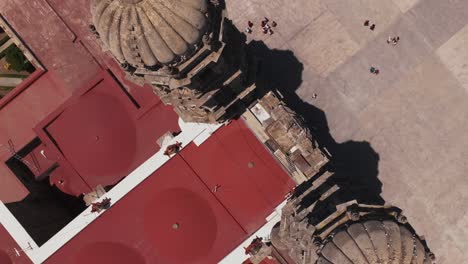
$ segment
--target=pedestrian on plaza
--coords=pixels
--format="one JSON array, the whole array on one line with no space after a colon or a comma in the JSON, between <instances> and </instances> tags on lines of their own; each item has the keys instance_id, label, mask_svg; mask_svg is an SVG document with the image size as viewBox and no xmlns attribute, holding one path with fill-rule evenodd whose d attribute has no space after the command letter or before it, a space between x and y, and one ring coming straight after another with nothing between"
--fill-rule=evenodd
<instances>
[{"instance_id":1,"label":"pedestrian on plaza","mask_svg":"<svg viewBox=\"0 0 468 264\"><path fill-rule=\"evenodd\" d=\"M269 34L270 35L274 34L273 30L270 28L267 30Z\"/></svg>"},{"instance_id":2,"label":"pedestrian on plaza","mask_svg":"<svg viewBox=\"0 0 468 264\"><path fill-rule=\"evenodd\" d=\"M317 98L317 94L315 93L313 93L312 98L315 99Z\"/></svg>"},{"instance_id":3,"label":"pedestrian on plaza","mask_svg":"<svg viewBox=\"0 0 468 264\"><path fill-rule=\"evenodd\" d=\"M369 26L370 22L369 20L365 20L364 25L365 26Z\"/></svg>"},{"instance_id":4,"label":"pedestrian on plaza","mask_svg":"<svg viewBox=\"0 0 468 264\"><path fill-rule=\"evenodd\" d=\"M375 29L376 25L374 24L373 23L370 27L370 30L374 31L373 30Z\"/></svg>"},{"instance_id":5,"label":"pedestrian on plaza","mask_svg":"<svg viewBox=\"0 0 468 264\"><path fill-rule=\"evenodd\" d=\"M380 70L373 66L370 68L370 73L378 75L376 74L379 74Z\"/></svg>"},{"instance_id":6,"label":"pedestrian on plaza","mask_svg":"<svg viewBox=\"0 0 468 264\"><path fill-rule=\"evenodd\" d=\"M390 37L387 39L387 43L389 44L396 45L400 39L399 36L395 36L397 37Z\"/></svg>"},{"instance_id":7,"label":"pedestrian on plaza","mask_svg":"<svg viewBox=\"0 0 468 264\"><path fill-rule=\"evenodd\" d=\"M276 27L277 25L278 24L274 21L272 21L272 27Z\"/></svg>"},{"instance_id":8,"label":"pedestrian on plaza","mask_svg":"<svg viewBox=\"0 0 468 264\"><path fill-rule=\"evenodd\" d=\"M254 24L249 20L248 20L246 29L245 30L246 33L251 34L253 32L252 28Z\"/></svg>"}]
</instances>

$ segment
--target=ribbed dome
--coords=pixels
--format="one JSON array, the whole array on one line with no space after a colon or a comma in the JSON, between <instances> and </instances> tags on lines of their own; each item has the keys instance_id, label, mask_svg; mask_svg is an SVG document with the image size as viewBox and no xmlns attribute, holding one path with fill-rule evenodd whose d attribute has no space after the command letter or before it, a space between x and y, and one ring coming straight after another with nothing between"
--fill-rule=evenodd
<instances>
[{"instance_id":1,"label":"ribbed dome","mask_svg":"<svg viewBox=\"0 0 468 264\"><path fill-rule=\"evenodd\" d=\"M91 11L94 25L104 44L122 64L126 62L136 67L144 65L149 66L173 63L180 56L184 55L192 50L193 46L199 42L206 31L207 19L205 15L207 8L207 0L91 0Z\"/></svg>"},{"instance_id":2,"label":"ribbed dome","mask_svg":"<svg viewBox=\"0 0 468 264\"><path fill-rule=\"evenodd\" d=\"M398 264L422 264L431 263L430 257L423 246L420 240L411 232L407 228L392 221L367 221L353 224L346 229L335 234L330 241L326 243L319 253L320 257L316 264L354 264L358 263L367 264L389 263Z\"/></svg>"}]
</instances>

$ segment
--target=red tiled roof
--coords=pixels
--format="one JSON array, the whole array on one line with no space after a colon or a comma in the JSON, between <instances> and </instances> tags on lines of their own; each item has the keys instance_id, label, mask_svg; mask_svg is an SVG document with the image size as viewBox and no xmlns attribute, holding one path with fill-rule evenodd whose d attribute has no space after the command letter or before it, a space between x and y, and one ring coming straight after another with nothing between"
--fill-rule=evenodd
<instances>
[{"instance_id":1,"label":"red tiled roof","mask_svg":"<svg viewBox=\"0 0 468 264\"><path fill-rule=\"evenodd\" d=\"M155 141L167 131L178 131L177 117L170 107L162 105L149 86L140 87L125 80L123 72L107 54L101 51L87 28L89 19L89 1L37 0L21 1L7 0L0 2L2 13L48 70L0 110L0 144L6 144L10 138L19 149L39 134L47 157L58 160L59 166L51 177L52 183L68 177L62 191L76 195L88 190L90 185L106 182L111 184L126 175L159 149ZM45 263L89 263L147 263L216 263L265 222L265 218L293 187L292 181L245 125L242 121L235 121L221 129L199 147L190 145L61 248ZM28 194L3 164L0 171L4 177L12 178L6 188L19 197L9 197L15 200ZM4 229L0 229L0 250L10 252L15 245ZM140 106L137 110L107 71L111 70ZM22 257L14 260L21 264L30 263ZM41 27L30 21L40 21ZM175 222L179 225L176 230L172 226ZM10 156L1 155L3 161ZM215 194L212 188L219 185ZM44 128L51 133L46 135Z\"/></svg>"},{"instance_id":2,"label":"red tiled roof","mask_svg":"<svg viewBox=\"0 0 468 264\"><path fill-rule=\"evenodd\" d=\"M137 134L136 121L131 117L131 112L126 109L125 102L130 102L118 87L112 87L101 81L97 86L64 109L45 129L68 161L84 180L92 186L103 185L112 185L119 181L131 168L137 152Z\"/></svg>"},{"instance_id":3,"label":"red tiled roof","mask_svg":"<svg viewBox=\"0 0 468 264\"><path fill-rule=\"evenodd\" d=\"M252 232L265 223L265 219L283 199L285 194L293 188L292 183L269 153L241 120L232 123L227 127L219 130L199 147L192 144L182 151L181 155L203 181L211 188L218 186L215 196L228 208L230 212L247 232ZM249 168L250 162L254 166Z\"/></svg>"},{"instance_id":4,"label":"red tiled roof","mask_svg":"<svg viewBox=\"0 0 468 264\"><path fill-rule=\"evenodd\" d=\"M65 263L71 259L82 261L75 263L104 264L129 263L127 262L114 262L114 256L122 256L122 260L133 251L148 263L214 263L241 241L246 235L241 228L223 207L214 197L180 156L176 156L162 167L97 220L91 224L48 260L46 264ZM91 251L83 250L92 248L96 243L120 245L128 250L116 251L112 254L97 259ZM174 229L171 225L179 223L179 229Z\"/></svg>"},{"instance_id":5,"label":"red tiled roof","mask_svg":"<svg viewBox=\"0 0 468 264\"><path fill-rule=\"evenodd\" d=\"M152 108L144 109L138 108L108 73L104 72L87 86L85 85L75 92L74 96L59 107L39 124L35 130L46 147L46 153L49 158L57 161L60 167L52 173L50 180L66 193L77 196L87 192L98 185L106 186L115 184L158 150L157 139L168 131L175 132L180 130L177 123L178 118L172 109L161 104L159 100L155 100Z\"/></svg>"},{"instance_id":6,"label":"red tiled roof","mask_svg":"<svg viewBox=\"0 0 468 264\"><path fill-rule=\"evenodd\" d=\"M121 259L138 255L137 259L143 259L148 263L201 263L205 264L216 263L252 233L263 225L266 217L292 188L293 184L288 175L276 164L267 151L241 121L236 121L222 128L198 148L194 145L190 145L172 159L80 233L49 259L46 264L62 263L68 259L78 259L89 264L126 263L115 262L115 255L123 254ZM112 247L123 248L108 256L96 258L90 253L102 246L105 251ZM219 182L221 186L215 193L212 187L215 182ZM248 169L247 164L253 161L256 165ZM234 144L224 144L225 140L229 140ZM200 159L194 159L194 153L198 155Z\"/></svg>"},{"instance_id":7,"label":"red tiled roof","mask_svg":"<svg viewBox=\"0 0 468 264\"><path fill-rule=\"evenodd\" d=\"M164 106L147 85L141 87L126 80L123 72L111 57L101 50L88 28L89 12L89 2L85 0L70 1L34 0L22 2L8 0L0 2L2 14L44 66L46 72L39 74L32 80L11 93L15 95L7 104L3 101L0 113L0 144L7 147L10 140L18 151L37 136L33 129L75 93L76 94L91 82L105 76L108 67L126 87L140 108L137 114L133 116L132 122L136 122L136 146L151 145L147 142L156 142L157 138L168 131L178 131L177 116L170 107ZM58 137L70 158L69 164L64 164L54 172L55 176L62 173L75 174L88 169L83 165L87 157L82 153L86 148L71 150L75 147L66 144L76 133L63 131ZM5 190L0 193L0 198L4 201L18 201L25 197L28 193L7 167L1 164L0 171L5 178L2 186ZM131 165L132 169L156 151L158 146L138 148ZM79 117L57 119L58 127L65 129L78 126ZM81 135L85 135L82 129L93 127L92 122L94 117L94 123L98 122L96 114L81 118ZM101 150L110 154L107 159L119 158L123 167L126 160L123 156L111 156L116 151L109 151L110 147L117 148L113 144L102 145ZM78 188L61 188L75 195L84 190L83 183L76 182ZM111 93L117 93L119 84L115 80L104 77L112 88ZM0 158L4 161L11 157L10 151L1 149ZM51 144L44 150L52 157L60 156L50 151ZM88 143L87 152L95 153L99 151L98 145L94 144L95 150L91 151ZM86 101L78 104L83 114L90 113L82 110ZM40 21L43 26L39 27L30 21ZM114 183L118 177L113 175L109 181ZM105 167L95 162L94 169ZM100 108L96 103L93 108ZM74 112L73 107L67 111ZM63 113L68 116L74 113ZM114 137L118 138L118 131ZM111 141L105 140L99 143Z\"/></svg>"}]
</instances>

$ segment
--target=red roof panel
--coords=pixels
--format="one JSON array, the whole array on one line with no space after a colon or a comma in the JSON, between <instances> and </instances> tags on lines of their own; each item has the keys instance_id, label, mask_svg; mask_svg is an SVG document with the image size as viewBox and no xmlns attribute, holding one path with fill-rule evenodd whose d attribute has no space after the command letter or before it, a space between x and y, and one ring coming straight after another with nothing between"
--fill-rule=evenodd
<instances>
[{"instance_id":1,"label":"red roof panel","mask_svg":"<svg viewBox=\"0 0 468 264\"><path fill-rule=\"evenodd\" d=\"M5 0L2 6L2 13L45 66L47 72L11 101L0 113L2 144L11 138L19 148L36 137L32 128L47 116L36 131L44 141L45 155L60 164L50 177L54 183L67 176L69 185L64 185L61 189L68 193L78 194L89 190L88 185L111 183L126 175L159 149L155 141L167 131L178 131L177 117L169 105L164 107L148 85L141 87L124 80L124 73L113 59L101 50L88 30L89 12L89 1L32 0L26 1ZM265 218L293 187L293 183L264 147L247 128L242 121L235 121L217 132L201 146L190 145L66 244L45 263L51 264L60 263L139 264L216 263L265 222ZM0 229L0 249L10 257L11 249L15 244L4 229ZM103 69L108 67L127 88L141 108L137 110L113 78ZM50 132L63 156L42 128L49 126ZM30 264L23 256L15 259L13 263ZM40 21L48 27L39 27L29 21ZM8 263L5 254L0 253L0 262ZM74 92L74 98L61 105ZM213 186L220 186L213 194ZM95 79L91 86L84 86Z\"/></svg>"},{"instance_id":2,"label":"red roof panel","mask_svg":"<svg viewBox=\"0 0 468 264\"><path fill-rule=\"evenodd\" d=\"M32 263L23 251L9 234L5 228L0 224L0 263L3 264L32 264Z\"/></svg>"},{"instance_id":3,"label":"red roof panel","mask_svg":"<svg viewBox=\"0 0 468 264\"><path fill-rule=\"evenodd\" d=\"M170 107L164 106L156 97L151 105L143 109L138 107L107 72L103 72L96 79L76 92L74 96L57 109L39 124L36 130L45 147L44 152L47 157L58 162L59 166L52 174L50 180L66 193L73 195L78 195L88 192L97 185L114 185L152 155L159 150L157 139L167 132L176 132L180 130L178 126L178 117Z\"/></svg>"},{"instance_id":4,"label":"red roof panel","mask_svg":"<svg viewBox=\"0 0 468 264\"><path fill-rule=\"evenodd\" d=\"M270 214L272 208L249 177L254 176L247 169L247 163L242 167L232 160L231 156L226 153L224 149L220 147L220 143L218 139L214 138L209 140L198 148L192 144L185 150L181 154L187 161L202 179L212 190L216 196L228 209L239 222L246 231L251 232L255 231L258 227L265 223L265 217Z\"/></svg>"},{"instance_id":5,"label":"red roof panel","mask_svg":"<svg viewBox=\"0 0 468 264\"><path fill-rule=\"evenodd\" d=\"M148 263L182 264L195 263L205 264L215 263L243 240L247 236L226 210L215 198L180 156L176 156L158 170L144 182L126 196L80 233L49 259L44 263L83 263L94 264L111 263L115 256L103 256L97 257L97 252L120 256L122 253L122 259L134 256L136 260L143 259ZM97 243L104 251L93 250ZM122 249L122 252L109 248Z\"/></svg>"},{"instance_id":6,"label":"red roof panel","mask_svg":"<svg viewBox=\"0 0 468 264\"><path fill-rule=\"evenodd\" d=\"M179 264L197 263L210 264L218 261L264 224L265 218L282 201L284 196L294 186L289 176L278 166L264 147L255 138L242 121L234 121L227 126L223 127L199 147L190 145L163 166L69 242L45 263L51 264L60 263L76 256L83 263L106 263L113 260L114 256L101 256L99 260L88 252L97 241L107 251L110 247L122 248L123 260L128 256L140 256L148 263ZM219 190L213 191L213 185L220 183ZM233 144L224 144L227 136ZM249 161L255 164L251 169L248 165Z\"/></svg>"},{"instance_id":7,"label":"red roof panel","mask_svg":"<svg viewBox=\"0 0 468 264\"><path fill-rule=\"evenodd\" d=\"M46 128L66 158L85 180L92 186L100 184L104 186L117 183L129 170L135 158L136 152L136 124L121 102L115 96L102 94L97 90L101 87L97 87L94 93L85 94L74 104L66 108L51 125Z\"/></svg>"},{"instance_id":8,"label":"red roof panel","mask_svg":"<svg viewBox=\"0 0 468 264\"><path fill-rule=\"evenodd\" d=\"M87 263L91 264L95 263L104 264L146 264L145 259L136 249L128 245L122 243L112 242L105 242L100 241L93 243L93 242L86 245L81 248L77 255L73 257L73 263ZM65 262L70 264L70 262Z\"/></svg>"},{"instance_id":9,"label":"red roof panel","mask_svg":"<svg viewBox=\"0 0 468 264\"><path fill-rule=\"evenodd\" d=\"M284 198L287 193L294 187L294 183L279 165L275 161L270 154L248 129L242 120L237 120L219 130L199 147L193 144L184 149L181 155L190 165L201 178L212 190L216 189L215 195L226 207L247 232L254 232L265 223L265 219Z\"/></svg>"}]
</instances>

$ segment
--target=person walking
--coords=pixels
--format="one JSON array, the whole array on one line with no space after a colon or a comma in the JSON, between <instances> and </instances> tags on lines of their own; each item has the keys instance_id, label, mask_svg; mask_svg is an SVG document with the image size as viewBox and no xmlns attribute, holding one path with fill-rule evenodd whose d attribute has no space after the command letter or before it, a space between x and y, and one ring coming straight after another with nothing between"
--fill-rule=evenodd
<instances>
[{"instance_id":1,"label":"person walking","mask_svg":"<svg viewBox=\"0 0 468 264\"><path fill-rule=\"evenodd\" d=\"M370 73L377 75L380 73L380 70L377 68L373 66L370 68Z\"/></svg>"},{"instance_id":2,"label":"person walking","mask_svg":"<svg viewBox=\"0 0 468 264\"><path fill-rule=\"evenodd\" d=\"M247 26L245 30L246 33L251 34L253 32L252 28L254 24L250 20L247 22Z\"/></svg>"}]
</instances>

